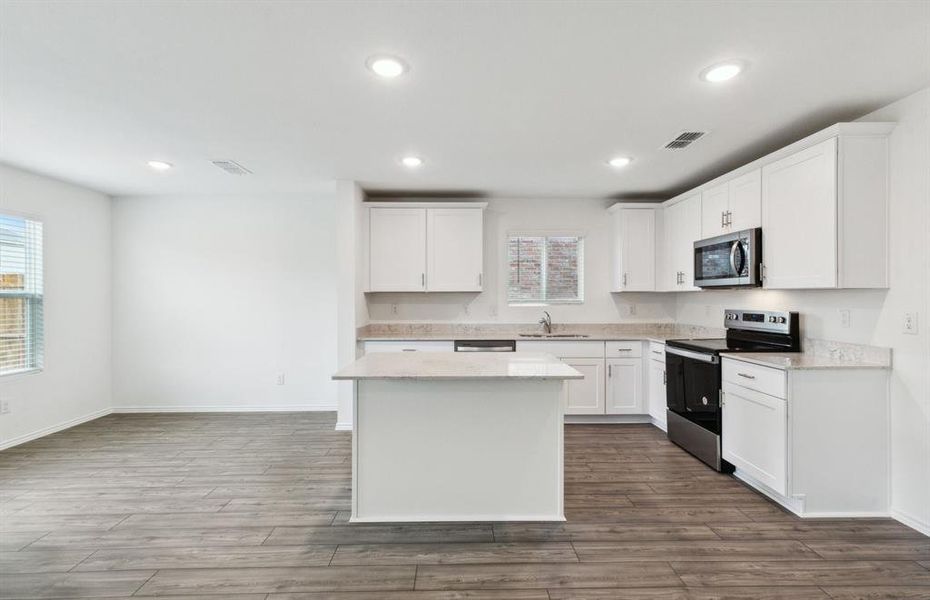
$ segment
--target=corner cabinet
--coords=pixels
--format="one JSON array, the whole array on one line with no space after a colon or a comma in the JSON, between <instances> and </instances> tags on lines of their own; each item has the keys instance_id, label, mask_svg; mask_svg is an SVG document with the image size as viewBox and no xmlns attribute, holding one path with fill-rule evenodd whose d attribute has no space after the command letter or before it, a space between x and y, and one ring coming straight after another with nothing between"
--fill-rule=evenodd
<instances>
[{"instance_id":1,"label":"corner cabinet","mask_svg":"<svg viewBox=\"0 0 930 600\"><path fill-rule=\"evenodd\" d=\"M763 285L767 288L794 289L829 288L888 288L888 147L886 135L839 135L767 165L762 169L763 211Z\"/></svg>"},{"instance_id":2,"label":"corner cabinet","mask_svg":"<svg viewBox=\"0 0 930 600\"><path fill-rule=\"evenodd\" d=\"M617 204L608 209L611 216L610 253L610 282L612 292L639 291L656 291L656 211L654 207Z\"/></svg>"},{"instance_id":3,"label":"corner cabinet","mask_svg":"<svg viewBox=\"0 0 930 600\"><path fill-rule=\"evenodd\" d=\"M418 203L382 202L368 204L368 292L480 292L483 288L483 213L486 203Z\"/></svg>"}]
</instances>

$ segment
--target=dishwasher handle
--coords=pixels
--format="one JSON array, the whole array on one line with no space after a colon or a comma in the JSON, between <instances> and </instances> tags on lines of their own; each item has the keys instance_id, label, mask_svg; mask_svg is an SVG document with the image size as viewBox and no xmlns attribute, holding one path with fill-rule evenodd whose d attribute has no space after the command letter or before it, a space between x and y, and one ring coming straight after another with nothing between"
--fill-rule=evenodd
<instances>
[{"instance_id":1,"label":"dishwasher handle","mask_svg":"<svg viewBox=\"0 0 930 600\"><path fill-rule=\"evenodd\" d=\"M515 340L454 340L454 352L515 352L516 348L516 344Z\"/></svg>"}]
</instances>

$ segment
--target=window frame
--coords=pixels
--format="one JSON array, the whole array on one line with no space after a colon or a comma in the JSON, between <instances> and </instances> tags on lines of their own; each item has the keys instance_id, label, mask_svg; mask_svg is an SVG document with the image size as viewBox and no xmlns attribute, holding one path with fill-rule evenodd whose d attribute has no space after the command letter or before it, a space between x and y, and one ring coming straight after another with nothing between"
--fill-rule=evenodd
<instances>
[{"instance_id":1,"label":"window frame","mask_svg":"<svg viewBox=\"0 0 930 600\"><path fill-rule=\"evenodd\" d=\"M46 261L46 249L47 223L40 215L6 208L0 208L0 215L17 219L35 222L41 224L41 241L38 245L41 257L41 275L38 279L41 285L41 294L30 294L26 293L14 294L4 294L0 291L0 297L23 297L30 306L27 312L27 328L32 329L32 324L35 317L33 303L40 301L43 315L41 333L41 354L32 353L36 360L34 365L0 374L0 381L6 381L17 378L42 373L47 368L46 347L45 341L47 337L48 322L45 317ZM36 336L27 336L27 344L33 347L36 343Z\"/></svg>"},{"instance_id":2,"label":"window frame","mask_svg":"<svg viewBox=\"0 0 930 600\"><path fill-rule=\"evenodd\" d=\"M578 230L508 230L505 234L503 241L503 257L505 278L504 287L504 299L508 307L542 307L560 305L580 305L584 303L585 279L584 275L585 267L585 247L587 232ZM547 298L524 301L513 301L510 297L510 240L515 237L540 237L544 238L565 237L578 238L578 266L577 270L578 282L577 298L552 300ZM546 269L548 260L544 260L542 264L543 278L541 288L545 293ZM548 258L548 246L545 254Z\"/></svg>"}]
</instances>

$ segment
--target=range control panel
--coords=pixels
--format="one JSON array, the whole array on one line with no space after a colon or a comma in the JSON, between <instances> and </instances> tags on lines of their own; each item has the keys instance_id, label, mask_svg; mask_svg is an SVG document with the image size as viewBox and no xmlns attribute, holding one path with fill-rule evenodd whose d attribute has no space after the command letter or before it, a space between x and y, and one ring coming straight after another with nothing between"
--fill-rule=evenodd
<instances>
[{"instance_id":1,"label":"range control panel","mask_svg":"<svg viewBox=\"0 0 930 600\"><path fill-rule=\"evenodd\" d=\"M727 309L725 313L725 328L748 329L758 331L767 331L775 333L790 333L797 325L798 313L794 312Z\"/></svg>"}]
</instances>

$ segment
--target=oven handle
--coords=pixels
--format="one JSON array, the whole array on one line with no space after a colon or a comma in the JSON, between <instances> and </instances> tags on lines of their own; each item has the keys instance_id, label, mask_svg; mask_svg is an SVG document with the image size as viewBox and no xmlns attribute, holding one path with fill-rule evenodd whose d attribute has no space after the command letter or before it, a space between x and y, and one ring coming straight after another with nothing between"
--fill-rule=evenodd
<instances>
[{"instance_id":1,"label":"oven handle","mask_svg":"<svg viewBox=\"0 0 930 600\"><path fill-rule=\"evenodd\" d=\"M666 353L680 356L708 363L715 364L719 363L719 356L712 354L707 354L701 353L679 348L666 346Z\"/></svg>"}]
</instances>

